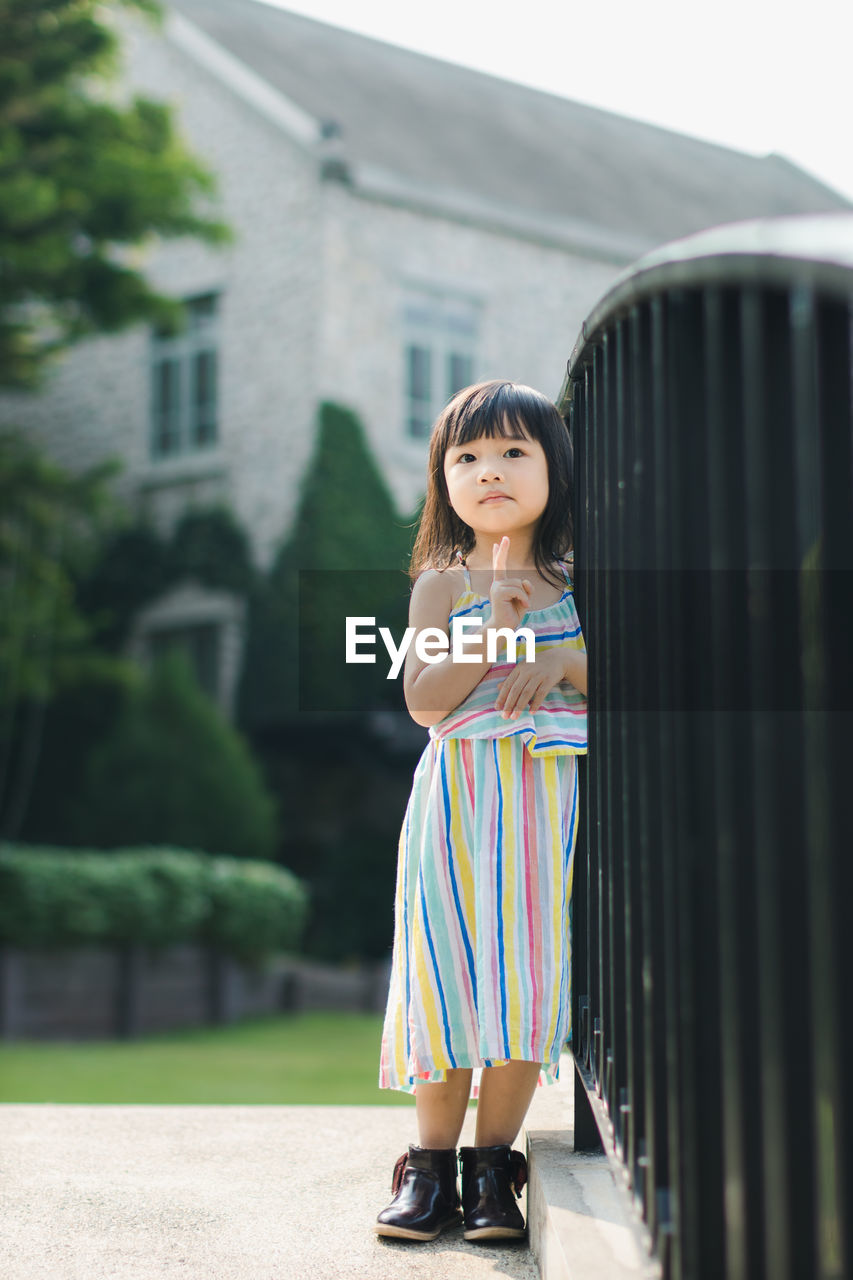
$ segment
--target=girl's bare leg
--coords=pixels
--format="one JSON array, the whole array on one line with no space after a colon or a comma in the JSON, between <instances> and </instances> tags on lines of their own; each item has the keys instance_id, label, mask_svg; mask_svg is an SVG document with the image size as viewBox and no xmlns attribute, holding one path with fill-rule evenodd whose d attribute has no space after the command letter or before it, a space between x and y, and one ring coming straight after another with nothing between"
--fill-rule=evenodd
<instances>
[{"instance_id":1,"label":"girl's bare leg","mask_svg":"<svg viewBox=\"0 0 853 1280\"><path fill-rule=\"evenodd\" d=\"M415 1094L419 1141L420 1146L427 1149L448 1149L456 1147L463 1125L471 1088L472 1069L448 1069L446 1082L440 1083L417 1083Z\"/></svg>"},{"instance_id":2,"label":"girl's bare leg","mask_svg":"<svg viewBox=\"0 0 853 1280\"><path fill-rule=\"evenodd\" d=\"M511 1059L503 1065L484 1069L481 1078L477 1110L475 1147L485 1147L513 1143L520 1129L537 1085L540 1063Z\"/></svg>"}]
</instances>

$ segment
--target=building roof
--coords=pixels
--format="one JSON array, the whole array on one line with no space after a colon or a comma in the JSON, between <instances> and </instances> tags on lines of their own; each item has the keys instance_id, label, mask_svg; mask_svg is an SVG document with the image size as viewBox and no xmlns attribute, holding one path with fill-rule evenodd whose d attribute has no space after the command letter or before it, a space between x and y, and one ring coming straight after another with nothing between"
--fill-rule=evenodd
<instances>
[{"instance_id":1,"label":"building roof","mask_svg":"<svg viewBox=\"0 0 853 1280\"><path fill-rule=\"evenodd\" d=\"M616 259L630 259L651 247L716 224L756 217L850 209L850 202L779 155L757 157L471 70L282 10L256 0L169 0L169 6L315 123L318 143L336 156L332 173L383 199L435 208L477 222L502 221L558 241L572 240Z\"/></svg>"}]
</instances>

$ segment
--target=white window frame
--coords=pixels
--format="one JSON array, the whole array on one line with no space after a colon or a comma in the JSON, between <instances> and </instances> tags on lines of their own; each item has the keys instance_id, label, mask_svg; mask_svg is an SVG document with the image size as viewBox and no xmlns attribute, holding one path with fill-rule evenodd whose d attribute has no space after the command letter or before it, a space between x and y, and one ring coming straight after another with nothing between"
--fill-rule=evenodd
<instances>
[{"instance_id":1,"label":"white window frame","mask_svg":"<svg viewBox=\"0 0 853 1280\"><path fill-rule=\"evenodd\" d=\"M153 462L159 463L216 448L219 442L219 295L213 291L184 299L187 310L187 325L180 333L169 336L153 331L150 346L150 371L149 456ZM167 428L164 421L167 411L158 401L160 381L164 370L170 367L174 372L173 406ZM196 392L199 360L207 356L212 364L211 389L208 398L200 405Z\"/></svg>"},{"instance_id":2,"label":"white window frame","mask_svg":"<svg viewBox=\"0 0 853 1280\"><path fill-rule=\"evenodd\" d=\"M470 296L439 289L409 284L405 289L402 306L403 358L403 433L408 440L426 439L437 415L457 391L476 380L478 342L480 323L480 304ZM420 365L421 385L416 385L417 361ZM453 368L454 362L462 362L462 371Z\"/></svg>"},{"instance_id":3,"label":"white window frame","mask_svg":"<svg viewBox=\"0 0 853 1280\"><path fill-rule=\"evenodd\" d=\"M212 626L218 629L214 699L227 719L234 720L237 688L244 650L246 621L246 605L244 600L229 593L210 589L192 580L186 580L140 611L134 618L127 646L127 654L145 667L149 667L153 658L151 637L165 635L180 640L176 634L200 626Z\"/></svg>"}]
</instances>

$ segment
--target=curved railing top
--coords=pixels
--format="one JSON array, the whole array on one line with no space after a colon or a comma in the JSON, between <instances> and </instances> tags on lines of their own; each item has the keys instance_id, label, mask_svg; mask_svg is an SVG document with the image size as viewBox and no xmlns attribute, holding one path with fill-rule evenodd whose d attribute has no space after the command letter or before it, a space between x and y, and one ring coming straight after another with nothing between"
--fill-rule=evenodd
<instances>
[{"instance_id":1,"label":"curved railing top","mask_svg":"<svg viewBox=\"0 0 853 1280\"><path fill-rule=\"evenodd\" d=\"M853 295L853 209L836 213L757 219L715 227L658 247L623 271L587 316L572 352L558 400L561 409L568 403L571 381L585 362L600 333L634 305L671 288L754 284L790 288L798 285L834 294Z\"/></svg>"}]
</instances>

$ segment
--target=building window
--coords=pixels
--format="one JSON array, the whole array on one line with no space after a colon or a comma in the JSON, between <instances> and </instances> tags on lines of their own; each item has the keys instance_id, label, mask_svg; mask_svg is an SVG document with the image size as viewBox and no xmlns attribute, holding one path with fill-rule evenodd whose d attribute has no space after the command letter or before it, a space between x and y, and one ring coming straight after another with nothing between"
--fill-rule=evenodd
<instances>
[{"instance_id":1,"label":"building window","mask_svg":"<svg viewBox=\"0 0 853 1280\"><path fill-rule=\"evenodd\" d=\"M152 337L151 390L151 457L166 458L208 448L217 442L218 322L218 297L213 293L186 300L187 322L184 330L171 336L157 330Z\"/></svg>"},{"instance_id":2,"label":"building window","mask_svg":"<svg viewBox=\"0 0 853 1280\"><path fill-rule=\"evenodd\" d=\"M176 650L185 654L200 687L214 701L218 700L220 689L220 644L221 628L218 623L210 622L163 628L151 631L148 636L148 651L151 658L155 662L162 657Z\"/></svg>"},{"instance_id":3,"label":"building window","mask_svg":"<svg viewBox=\"0 0 853 1280\"><path fill-rule=\"evenodd\" d=\"M456 392L474 381L475 353L478 325L478 307L470 300L443 293L424 290L410 290L406 296L403 309L404 350L405 432L411 439L428 437L434 418Z\"/></svg>"},{"instance_id":4,"label":"building window","mask_svg":"<svg viewBox=\"0 0 853 1280\"><path fill-rule=\"evenodd\" d=\"M408 431L410 435L417 436L428 434L431 422L432 394L432 353L429 347L410 344L407 348L407 369Z\"/></svg>"}]
</instances>

